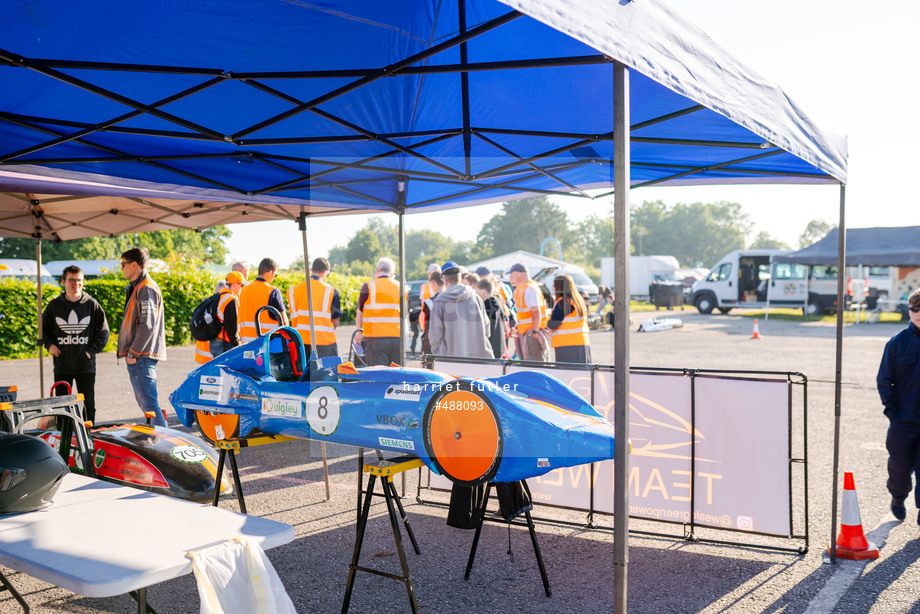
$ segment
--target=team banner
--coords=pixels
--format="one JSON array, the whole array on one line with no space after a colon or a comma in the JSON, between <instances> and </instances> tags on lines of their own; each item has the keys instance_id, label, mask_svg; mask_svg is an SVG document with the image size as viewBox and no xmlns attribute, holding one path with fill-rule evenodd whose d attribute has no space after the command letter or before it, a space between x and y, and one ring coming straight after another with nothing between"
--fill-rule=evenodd
<instances>
[{"instance_id":1,"label":"team banner","mask_svg":"<svg viewBox=\"0 0 920 614\"><path fill-rule=\"evenodd\" d=\"M782 536L791 536L791 505L789 457L789 383L785 380L720 377L699 374L635 372L630 375L630 438L632 445L628 485L630 516L669 522L688 523L692 520L696 525ZM591 509L592 466L594 489L593 510L602 513L613 514L613 460L595 464L557 469L528 481L535 501L554 506L587 511ZM608 370L525 369L531 371L543 371L564 382L590 402L593 387L594 406L612 423L614 416L614 371ZM436 361L435 369L452 374L475 377L496 377L502 374L501 366ZM432 488L451 489L448 479L431 475ZM695 417L692 411L695 397Z\"/></svg>"}]
</instances>

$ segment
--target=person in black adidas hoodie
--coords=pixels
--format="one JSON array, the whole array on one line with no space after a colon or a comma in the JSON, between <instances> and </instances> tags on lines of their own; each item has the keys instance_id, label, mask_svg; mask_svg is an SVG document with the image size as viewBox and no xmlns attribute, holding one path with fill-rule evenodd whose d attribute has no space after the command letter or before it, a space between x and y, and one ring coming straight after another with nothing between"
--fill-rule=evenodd
<instances>
[{"instance_id":1,"label":"person in black adidas hoodie","mask_svg":"<svg viewBox=\"0 0 920 614\"><path fill-rule=\"evenodd\" d=\"M84 420L95 421L95 396L94 391L96 364L95 356L105 347L109 336L109 330L105 314L99 303L83 291L84 274L80 268L74 265L63 269L62 280L65 292L49 302L43 313L43 345L53 357L55 383L62 381L71 385L76 382L77 391L84 395ZM54 394L66 394L66 386L57 386Z\"/></svg>"}]
</instances>

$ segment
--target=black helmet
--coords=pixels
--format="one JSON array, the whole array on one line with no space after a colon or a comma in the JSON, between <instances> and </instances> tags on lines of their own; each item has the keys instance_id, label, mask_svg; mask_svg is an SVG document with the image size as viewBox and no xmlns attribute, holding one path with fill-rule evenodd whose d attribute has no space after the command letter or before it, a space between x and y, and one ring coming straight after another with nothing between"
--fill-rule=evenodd
<instances>
[{"instance_id":1,"label":"black helmet","mask_svg":"<svg viewBox=\"0 0 920 614\"><path fill-rule=\"evenodd\" d=\"M52 498L59 488L64 474L68 473L68 467L58 453L49 445L40 439L31 436L14 434L5 434L0 437L0 514L22 513L41 509L51 504Z\"/></svg>"}]
</instances>

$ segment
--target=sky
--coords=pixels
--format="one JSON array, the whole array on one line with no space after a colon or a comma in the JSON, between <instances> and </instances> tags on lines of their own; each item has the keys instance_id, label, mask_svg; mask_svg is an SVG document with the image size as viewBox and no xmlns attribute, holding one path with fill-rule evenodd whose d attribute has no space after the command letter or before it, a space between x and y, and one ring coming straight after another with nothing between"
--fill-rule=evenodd
<instances>
[{"instance_id":1,"label":"sky","mask_svg":"<svg viewBox=\"0 0 920 614\"><path fill-rule=\"evenodd\" d=\"M824 131L848 136L849 176L846 192L846 226L851 227L920 225L920 217L910 203L917 200L905 178L916 172L910 165L917 156L907 146L920 141L920 123L914 117L916 104L903 80L920 54L920 38L915 29L920 20L920 5L902 0L875 4L845 0L671 0L671 5L703 28L712 38L766 78L776 82ZM806 224L815 218L837 223L839 208L838 186L760 186L673 187L643 188L631 191L631 203L660 199L667 204L724 201L739 202L754 224L754 232L763 231L795 248ZM254 264L269 255L285 266L302 256L302 240L295 224L289 221L230 225L233 235L227 243L230 261L243 260ZM442 212L405 215L406 230L434 229L456 240L474 240L482 225L501 210L500 203ZM348 239L368 222L364 215L312 219L307 228L310 258L327 255L332 247L346 244ZM606 214L610 209L610 201L594 201L587 206L579 199L580 206L565 209L574 223L592 214ZM384 215L384 220L395 225L396 215Z\"/></svg>"}]
</instances>

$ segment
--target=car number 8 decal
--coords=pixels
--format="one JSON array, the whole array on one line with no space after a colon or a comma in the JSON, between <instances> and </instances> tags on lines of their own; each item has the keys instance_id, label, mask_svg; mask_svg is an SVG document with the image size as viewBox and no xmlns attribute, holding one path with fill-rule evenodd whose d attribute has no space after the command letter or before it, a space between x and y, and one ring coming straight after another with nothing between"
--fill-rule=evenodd
<instances>
[{"instance_id":1,"label":"car number 8 decal","mask_svg":"<svg viewBox=\"0 0 920 614\"><path fill-rule=\"evenodd\" d=\"M306 413L308 422L312 430L321 435L331 435L337 428L340 418L340 403L335 389L330 386L322 386L313 390L307 398L306 403Z\"/></svg>"}]
</instances>

